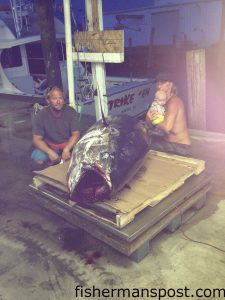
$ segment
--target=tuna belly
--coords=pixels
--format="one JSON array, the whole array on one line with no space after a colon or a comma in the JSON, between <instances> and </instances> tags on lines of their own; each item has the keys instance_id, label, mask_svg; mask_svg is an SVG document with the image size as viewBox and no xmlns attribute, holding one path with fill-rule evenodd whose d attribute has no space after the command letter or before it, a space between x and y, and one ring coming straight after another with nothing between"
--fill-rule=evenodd
<instances>
[{"instance_id":1,"label":"tuna belly","mask_svg":"<svg viewBox=\"0 0 225 300\"><path fill-rule=\"evenodd\" d=\"M85 205L96 202L105 200L110 198L110 193L111 191L108 184L106 179L104 177L102 173L101 175L97 169L95 170L85 170L71 195L71 199L81 205Z\"/></svg>"}]
</instances>

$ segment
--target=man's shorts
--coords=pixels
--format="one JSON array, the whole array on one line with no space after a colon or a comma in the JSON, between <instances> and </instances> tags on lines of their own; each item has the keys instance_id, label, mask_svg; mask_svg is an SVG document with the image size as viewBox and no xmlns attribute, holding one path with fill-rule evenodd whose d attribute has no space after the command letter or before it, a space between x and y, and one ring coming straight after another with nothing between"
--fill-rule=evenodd
<instances>
[{"instance_id":1,"label":"man's shorts","mask_svg":"<svg viewBox=\"0 0 225 300\"><path fill-rule=\"evenodd\" d=\"M48 155L44 152L36 148L37 149L34 149L31 155L31 159L35 161L39 161L48 162L49 160L49 159ZM63 151L59 149L55 149L57 150L54 150L59 156L62 152Z\"/></svg>"},{"instance_id":2,"label":"man's shorts","mask_svg":"<svg viewBox=\"0 0 225 300\"><path fill-rule=\"evenodd\" d=\"M183 156L187 156L187 157L191 156L192 151L191 150L191 145L182 144L169 142L166 141L161 138L153 138L153 140L149 148L153 150L169 153L175 154Z\"/></svg>"}]
</instances>

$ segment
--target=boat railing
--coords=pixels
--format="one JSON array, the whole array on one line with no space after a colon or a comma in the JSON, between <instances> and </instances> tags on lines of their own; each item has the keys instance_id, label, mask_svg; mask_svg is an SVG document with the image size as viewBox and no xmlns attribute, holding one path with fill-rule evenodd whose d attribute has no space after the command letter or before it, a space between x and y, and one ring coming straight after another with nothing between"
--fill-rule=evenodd
<instances>
[{"instance_id":1,"label":"boat railing","mask_svg":"<svg viewBox=\"0 0 225 300\"><path fill-rule=\"evenodd\" d=\"M10 0L10 4L14 22L14 24L16 32L18 38L21 37L22 32L24 25L28 25L27 19L30 11L32 10L33 12L33 5L30 1L26 0ZM28 31L28 26L27 29Z\"/></svg>"}]
</instances>

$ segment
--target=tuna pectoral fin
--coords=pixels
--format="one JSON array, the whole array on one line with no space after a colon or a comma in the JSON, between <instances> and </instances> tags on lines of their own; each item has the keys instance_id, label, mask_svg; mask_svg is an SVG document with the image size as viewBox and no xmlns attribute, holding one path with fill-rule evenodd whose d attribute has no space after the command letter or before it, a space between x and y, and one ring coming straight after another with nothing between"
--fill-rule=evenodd
<instances>
[{"instance_id":1,"label":"tuna pectoral fin","mask_svg":"<svg viewBox=\"0 0 225 300\"><path fill-rule=\"evenodd\" d=\"M82 205L86 205L86 204L104 200L109 198L110 192L109 186L103 176L99 174L100 173L96 170L86 170L83 174L76 187L71 195L71 199Z\"/></svg>"},{"instance_id":2,"label":"tuna pectoral fin","mask_svg":"<svg viewBox=\"0 0 225 300\"><path fill-rule=\"evenodd\" d=\"M134 177L144 164L146 159L147 159L147 154L145 154L144 157L143 157L137 161L129 171L129 172L126 177L121 183L113 192L113 194L114 194L122 190L125 186L129 186L129 188L131 188L133 187L129 184Z\"/></svg>"}]
</instances>

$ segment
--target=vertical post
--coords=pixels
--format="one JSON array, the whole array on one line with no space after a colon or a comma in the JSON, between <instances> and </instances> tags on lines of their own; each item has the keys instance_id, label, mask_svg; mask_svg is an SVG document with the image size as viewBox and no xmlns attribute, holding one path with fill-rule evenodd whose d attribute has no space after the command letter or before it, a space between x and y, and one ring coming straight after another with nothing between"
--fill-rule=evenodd
<instances>
[{"instance_id":1,"label":"vertical post","mask_svg":"<svg viewBox=\"0 0 225 300\"><path fill-rule=\"evenodd\" d=\"M155 27L151 27L150 38L148 50L147 65L147 75L151 74L153 70L153 64L152 62L154 61L153 52L154 43L155 33Z\"/></svg>"},{"instance_id":2,"label":"vertical post","mask_svg":"<svg viewBox=\"0 0 225 300\"><path fill-rule=\"evenodd\" d=\"M38 21L40 29L41 41L44 59L48 85L61 85L62 83L61 78L61 74L59 64L58 54L57 50L56 37L54 21L53 5L52 0L47 1L45 0L34 0L34 3L38 18Z\"/></svg>"},{"instance_id":3,"label":"vertical post","mask_svg":"<svg viewBox=\"0 0 225 300\"><path fill-rule=\"evenodd\" d=\"M206 88L205 79L206 75L205 66L205 50L203 49L188 51L186 57L187 72L188 92L188 124L190 128L198 129L202 130L206 130Z\"/></svg>"},{"instance_id":4,"label":"vertical post","mask_svg":"<svg viewBox=\"0 0 225 300\"><path fill-rule=\"evenodd\" d=\"M130 75L129 73L130 77L130 81L134 80L133 79L133 71L132 56L132 39L131 36L128 40L129 50L128 49L129 53L129 69Z\"/></svg>"},{"instance_id":5,"label":"vertical post","mask_svg":"<svg viewBox=\"0 0 225 300\"><path fill-rule=\"evenodd\" d=\"M71 21L70 4L70 0L63 0L64 10L65 39L66 46L67 68L68 91L69 93L69 103L71 107L75 108L75 101L74 82L74 72L73 68L72 49L72 44L71 25Z\"/></svg>"},{"instance_id":6,"label":"vertical post","mask_svg":"<svg viewBox=\"0 0 225 300\"><path fill-rule=\"evenodd\" d=\"M97 121L101 119L102 119L101 108L105 116L109 115L108 114L108 106L106 94L106 81L105 64L103 63L92 63L92 74L93 78L94 88L97 92L97 96L95 96L95 101L96 119ZM103 30L102 4L102 0L85 0L86 14L86 20L88 27L88 31L98 31Z\"/></svg>"},{"instance_id":7,"label":"vertical post","mask_svg":"<svg viewBox=\"0 0 225 300\"><path fill-rule=\"evenodd\" d=\"M222 109L224 110L224 105L223 96L225 92L225 87L224 83L225 77L225 59L224 61L225 45L224 39L225 31L225 3L223 0L221 4L222 6L221 21L220 32L219 49L217 61L218 63L218 86L221 93L221 94L223 105Z\"/></svg>"},{"instance_id":8,"label":"vertical post","mask_svg":"<svg viewBox=\"0 0 225 300\"><path fill-rule=\"evenodd\" d=\"M22 61L23 66L26 72L26 75L30 75L28 61L27 56L26 49L25 45L20 45L20 46Z\"/></svg>"},{"instance_id":9,"label":"vertical post","mask_svg":"<svg viewBox=\"0 0 225 300\"><path fill-rule=\"evenodd\" d=\"M175 33L172 38L173 38L172 46L171 51L171 69L172 69L175 74L177 70L177 59L176 61L177 55L177 37Z\"/></svg>"}]
</instances>

